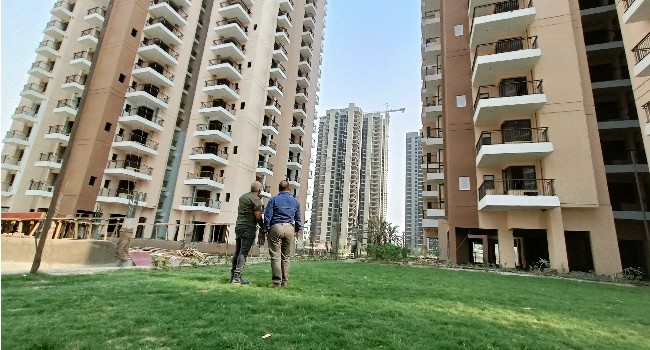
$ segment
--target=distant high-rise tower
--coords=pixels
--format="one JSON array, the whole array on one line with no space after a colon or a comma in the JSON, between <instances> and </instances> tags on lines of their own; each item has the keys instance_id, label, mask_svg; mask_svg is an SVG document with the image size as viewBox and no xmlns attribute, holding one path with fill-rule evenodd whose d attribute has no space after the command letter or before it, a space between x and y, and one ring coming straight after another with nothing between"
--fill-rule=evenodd
<instances>
[{"instance_id":1,"label":"distant high-rise tower","mask_svg":"<svg viewBox=\"0 0 650 350\"><path fill-rule=\"evenodd\" d=\"M320 119L315 173L311 228L311 238L318 247L333 250L348 249L358 238L363 243L361 234L368 219L372 217L385 217L386 209L386 177L387 155L386 142L388 127L388 119L383 115L374 113L364 114L360 108L351 103L348 108L328 110L325 116Z\"/></svg>"},{"instance_id":2,"label":"distant high-rise tower","mask_svg":"<svg viewBox=\"0 0 650 350\"><path fill-rule=\"evenodd\" d=\"M264 184L263 197L271 197L281 180L288 179L293 193L305 209L313 126L319 79L324 22L327 0L147 0L127 1L87 0L63 1L54 4L26 84L11 127L3 141L2 164L2 210L19 212L48 210L66 149L70 150L71 158L89 160L68 162L62 178L71 177L63 184L60 198L81 197L80 204L67 206L64 214L82 214L113 220L102 232L107 235L137 197L135 216L140 224L136 238L182 239L181 232L195 241L218 242L233 241L238 196L250 190L251 181L258 180ZM85 145L97 140L104 142L100 147L90 148Z\"/></svg>"},{"instance_id":3,"label":"distant high-rise tower","mask_svg":"<svg viewBox=\"0 0 650 350\"><path fill-rule=\"evenodd\" d=\"M422 152L421 138L418 132L411 132L406 134L406 146L405 169L406 173L405 182L405 210L404 239L405 247L412 249L420 247L424 244L423 238L422 221L423 214L422 211L422 198L423 194L422 189L422 172L420 164Z\"/></svg>"}]
</instances>

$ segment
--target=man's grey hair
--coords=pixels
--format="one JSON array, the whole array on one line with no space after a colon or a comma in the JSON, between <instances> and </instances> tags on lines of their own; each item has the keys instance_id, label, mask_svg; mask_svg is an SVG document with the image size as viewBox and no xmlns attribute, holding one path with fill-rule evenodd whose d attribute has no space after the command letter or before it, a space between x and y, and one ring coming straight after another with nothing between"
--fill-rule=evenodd
<instances>
[{"instance_id":1,"label":"man's grey hair","mask_svg":"<svg viewBox=\"0 0 650 350\"><path fill-rule=\"evenodd\" d=\"M251 185L251 192L256 192L261 191L262 187L262 186L261 182L257 181L253 181Z\"/></svg>"}]
</instances>

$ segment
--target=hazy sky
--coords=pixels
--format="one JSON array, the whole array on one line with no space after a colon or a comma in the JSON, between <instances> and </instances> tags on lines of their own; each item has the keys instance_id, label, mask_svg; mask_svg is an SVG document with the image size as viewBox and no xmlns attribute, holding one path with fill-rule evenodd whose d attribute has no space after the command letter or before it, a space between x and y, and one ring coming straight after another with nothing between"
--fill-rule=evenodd
<instances>
[{"instance_id":1,"label":"hazy sky","mask_svg":"<svg viewBox=\"0 0 650 350\"><path fill-rule=\"evenodd\" d=\"M324 115L327 109L342 108L353 102L368 112L386 110L386 103L390 109L406 108L406 113L392 113L389 141L388 220L404 229L405 133L418 130L420 126L420 66L421 62L420 47L420 0L328 0L321 84L319 115ZM27 80L27 71L36 57L34 51L43 39L42 31L51 16L49 12L55 0L1 0L1 92L2 132L9 128L13 111L19 104L19 92Z\"/></svg>"}]
</instances>

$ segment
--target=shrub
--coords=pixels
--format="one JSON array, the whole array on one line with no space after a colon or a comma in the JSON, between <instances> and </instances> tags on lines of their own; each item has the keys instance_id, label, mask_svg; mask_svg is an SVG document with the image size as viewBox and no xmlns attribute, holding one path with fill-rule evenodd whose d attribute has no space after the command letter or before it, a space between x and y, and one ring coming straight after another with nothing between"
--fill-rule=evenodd
<instances>
[{"instance_id":1,"label":"shrub","mask_svg":"<svg viewBox=\"0 0 650 350\"><path fill-rule=\"evenodd\" d=\"M409 254L409 249L390 244L379 245L373 244L369 244L366 249L368 258L375 260L392 261L403 261L407 259Z\"/></svg>"}]
</instances>

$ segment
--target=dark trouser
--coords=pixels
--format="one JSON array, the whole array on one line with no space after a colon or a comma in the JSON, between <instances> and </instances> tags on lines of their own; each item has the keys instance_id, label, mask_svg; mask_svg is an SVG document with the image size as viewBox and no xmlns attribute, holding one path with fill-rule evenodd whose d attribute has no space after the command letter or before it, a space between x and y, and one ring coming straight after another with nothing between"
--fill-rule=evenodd
<instances>
[{"instance_id":1,"label":"dark trouser","mask_svg":"<svg viewBox=\"0 0 650 350\"><path fill-rule=\"evenodd\" d=\"M294 226L291 224L276 224L271 227L268 237L269 245L269 254L271 259L272 275L272 282L278 284L288 281L290 266L290 261L291 247L293 243L294 235Z\"/></svg>"},{"instance_id":2,"label":"dark trouser","mask_svg":"<svg viewBox=\"0 0 650 350\"><path fill-rule=\"evenodd\" d=\"M248 228L238 232L236 230L236 245L235 252L232 259L232 264L231 275L234 277L240 278L243 269L246 261L246 259L254 242L256 234L256 228Z\"/></svg>"}]
</instances>

